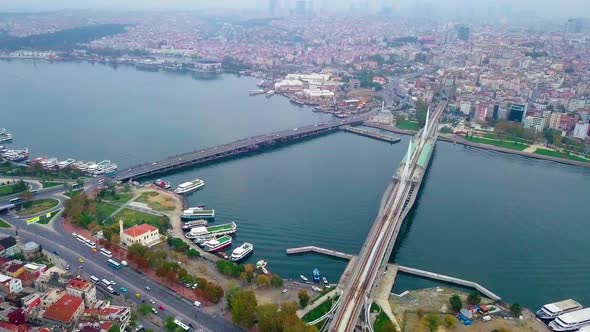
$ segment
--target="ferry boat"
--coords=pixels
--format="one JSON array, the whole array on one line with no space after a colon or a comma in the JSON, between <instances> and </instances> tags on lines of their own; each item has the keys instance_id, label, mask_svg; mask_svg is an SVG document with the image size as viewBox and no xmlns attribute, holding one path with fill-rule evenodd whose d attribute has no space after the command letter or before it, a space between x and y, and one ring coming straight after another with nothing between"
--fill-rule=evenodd
<instances>
[{"instance_id":1,"label":"ferry boat","mask_svg":"<svg viewBox=\"0 0 590 332\"><path fill-rule=\"evenodd\" d=\"M31 160L31 164L34 164L39 163L39 164L48 158L46 157L39 157L35 158Z\"/></svg>"},{"instance_id":2,"label":"ferry boat","mask_svg":"<svg viewBox=\"0 0 590 332\"><path fill-rule=\"evenodd\" d=\"M179 194L183 194L191 192L197 190L201 188L206 184L203 180L196 178L198 179L196 179L192 181L183 183L178 186L174 191L175 193Z\"/></svg>"},{"instance_id":3,"label":"ferry boat","mask_svg":"<svg viewBox=\"0 0 590 332\"><path fill-rule=\"evenodd\" d=\"M0 143L11 142L12 140L12 135L7 133L6 134L0 135Z\"/></svg>"},{"instance_id":4,"label":"ferry boat","mask_svg":"<svg viewBox=\"0 0 590 332\"><path fill-rule=\"evenodd\" d=\"M251 90L249 93L250 96L253 96L263 94L265 93L265 91L261 89L254 89L256 90Z\"/></svg>"},{"instance_id":5,"label":"ferry boat","mask_svg":"<svg viewBox=\"0 0 590 332\"><path fill-rule=\"evenodd\" d=\"M81 171L85 171L86 169L86 163L83 161L77 161L71 166L74 168Z\"/></svg>"},{"instance_id":6,"label":"ferry boat","mask_svg":"<svg viewBox=\"0 0 590 332\"><path fill-rule=\"evenodd\" d=\"M110 164L103 168L103 172L108 176L109 176L113 175L116 171L118 167L119 166L115 163L110 163Z\"/></svg>"},{"instance_id":7,"label":"ferry boat","mask_svg":"<svg viewBox=\"0 0 590 332\"><path fill-rule=\"evenodd\" d=\"M40 162L44 169L52 169L56 167L58 162L58 159L54 157L52 158L46 159Z\"/></svg>"},{"instance_id":8,"label":"ferry boat","mask_svg":"<svg viewBox=\"0 0 590 332\"><path fill-rule=\"evenodd\" d=\"M181 216L181 220L183 221L187 221L201 219L214 219L215 217L215 210L213 209L205 209L196 207L192 207L183 211L183 213Z\"/></svg>"},{"instance_id":9,"label":"ferry boat","mask_svg":"<svg viewBox=\"0 0 590 332\"><path fill-rule=\"evenodd\" d=\"M3 152L2 152L1 156L7 160L15 162L18 162L27 160L29 156L29 152L28 149L24 149L20 150L7 150Z\"/></svg>"},{"instance_id":10,"label":"ferry boat","mask_svg":"<svg viewBox=\"0 0 590 332\"><path fill-rule=\"evenodd\" d=\"M199 220L188 221L188 222L182 224L182 229L188 231L192 229L193 227L202 226L206 226L208 225L208 221L203 219L199 219Z\"/></svg>"},{"instance_id":11,"label":"ferry boat","mask_svg":"<svg viewBox=\"0 0 590 332\"><path fill-rule=\"evenodd\" d=\"M90 174L95 174L93 173L97 170L98 166L99 165L94 162L88 162L86 165L86 172Z\"/></svg>"},{"instance_id":12,"label":"ferry boat","mask_svg":"<svg viewBox=\"0 0 590 332\"><path fill-rule=\"evenodd\" d=\"M303 275L300 275L300 277L303 281L307 282L309 279Z\"/></svg>"},{"instance_id":13,"label":"ferry boat","mask_svg":"<svg viewBox=\"0 0 590 332\"><path fill-rule=\"evenodd\" d=\"M268 98L272 97L275 93L275 91L273 90L268 90L270 91L266 92L265 96Z\"/></svg>"},{"instance_id":14,"label":"ferry boat","mask_svg":"<svg viewBox=\"0 0 590 332\"><path fill-rule=\"evenodd\" d=\"M158 179L154 181L154 184L159 187L165 189L170 189L171 187L170 182L159 179Z\"/></svg>"},{"instance_id":15,"label":"ferry boat","mask_svg":"<svg viewBox=\"0 0 590 332\"><path fill-rule=\"evenodd\" d=\"M322 280L324 284L328 285L329 283L326 277L322 277Z\"/></svg>"},{"instance_id":16,"label":"ferry boat","mask_svg":"<svg viewBox=\"0 0 590 332\"><path fill-rule=\"evenodd\" d=\"M112 172L116 170L117 169L117 165L112 163L110 160L104 160L99 163L98 163L96 167L93 171L92 174L94 175L98 175Z\"/></svg>"},{"instance_id":17,"label":"ferry boat","mask_svg":"<svg viewBox=\"0 0 590 332\"><path fill-rule=\"evenodd\" d=\"M559 315L555 320L551 321L548 325L551 330L556 332L569 331L574 331L579 329L585 326L590 326L590 308L582 309L566 313Z\"/></svg>"},{"instance_id":18,"label":"ferry boat","mask_svg":"<svg viewBox=\"0 0 590 332\"><path fill-rule=\"evenodd\" d=\"M584 307L573 299L567 299L562 301L546 304L540 309L536 312L536 316L541 319L546 321L555 319L559 315L574 311L579 310Z\"/></svg>"},{"instance_id":19,"label":"ferry boat","mask_svg":"<svg viewBox=\"0 0 590 332\"><path fill-rule=\"evenodd\" d=\"M236 233L237 227L234 221L230 223L211 226L206 227L202 226L192 228L189 232L184 235L190 239L205 239L209 238L216 236L231 234Z\"/></svg>"},{"instance_id":20,"label":"ferry boat","mask_svg":"<svg viewBox=\"0 0 590 332\"><path fill-rule=\"evenodd\" d=\"M319 282L320 280L320 274L318 269L316 268L312 271L312 275L314 282Z\"/></svg>"},{"instance_id":21,"label":"ferry boat","mask_svg":"<svg viewBox=\"0 0 590 332\"><path fill-rule=\"evenodd\" d=\"M251 243L245 242L242 245L234 249L230 257L230 260L235 262L239 262L239 261L244 259L250 255L253 251L253 246Z\"/></svg>"},{"instance_id":22,"label":"ferry boat","mask_svg":"<svg viewBox=\"0 0 590 332\"><path fill-rule=\"evenodd\" d=\"M225 235L218 238L207 241L204 245L204 250L208 252L214 252L222 250L230 246L232 242L232 237L228 235Z\"/></svg>"},{"instance_id":23,"label":"ferry boat","mask_svg":"<svg viewBox=\"0 0 590 332\"><path fill-rule=\"evenodd\" d=\"M63 169L75 163L75 159L70 158L63 161L58 162L57 165L58 168Z\"/></svg>"}]
</instances>

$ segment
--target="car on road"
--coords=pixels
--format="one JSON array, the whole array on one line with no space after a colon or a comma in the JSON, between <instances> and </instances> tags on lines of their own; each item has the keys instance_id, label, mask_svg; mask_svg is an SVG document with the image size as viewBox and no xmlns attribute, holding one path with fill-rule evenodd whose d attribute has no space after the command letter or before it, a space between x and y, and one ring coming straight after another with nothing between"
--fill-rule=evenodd
<instances>
[{"instance_id":1,"label":"car on road","mask_svg":"<svg viewBox=\"0 0 590 332\"><path fill-rule=\"evenodd\" d=\"M201 302L197 301L194 301L194 306L199 307L201 307Z\"/></svg>"},{"instance_id":2,"label":"car on road","mask_svg":"<svg viewBox=\"0 0 590 332\"><path fill-rule=\"evenodd\" d=\"M59 256L59 252L56 250L54 250L53 253L58 256Z\"/></svg>"},{"instance_id":3,"label":"car on road","mask_svg":"<svg viewBox=\"0 0 590 332\"><path fill-rule=\"evenodd\" d=\"M70 269L70 265L68 264L66 264L65 269L68 270Z\"/></svg>"},{"instance_id":4,"label":"car on road","mask_svg":"<svg viewBox=\"0 0 590 332\"><path fill-rule=\"evenodd\" d=\"M112 280L110 281L111 285L114 285L112 286L116 285L116 282Z\"/></svg>"},{"instance_id":5,"label":"car on road","mask_svg":"<svg viewBox=\"0 0 590 332\"><path fill-rule=\"evenodd\" d=\"M138 293L137 294L136 292L135 297L139 299L141 298L141 295Z\"/></svg>"},{"instance_id":6,"label":"car on road","mask_svg":"<svg viewBox=\"0 0 590 332\"><path fill-rule=\"evenodd\" d=\"M151 304L155 304L155 301L153 299L149 299L149 301Z\"/></svg>"},{"instance_id":7,"label":"car on road","mask_svg":"<svg viewBox=\"0 0 590 332\"><path fill-rule=\"evenodd\" d=\"M161 311L165 311L166 310L164 306L165 305L160 304L159 308Z\"/></svg>"},{"instance_id":8,"label":"car on road","mask_svg":"<svg viewBox=\"0 0 590 332\"><path fill-rule=\"evenodd\" d=\"M154 308L152 306L151 310L153 314L158 314L158 311Z\"/></svg>"},{"instance_id":9,"label":"car on road","mask_svg":"<svg viewBox=\"0 0 590 332\"><path fill-rule=\"evenodd\" d=\"M282 292L284 294L288 292L288 289L283 289Z\"/></svg>"},{"instance_id":10,"label":"car on road","mask_svg":"<svg viewBox=\"0 0 590 332\"><path fill-rule=\"evenodd\" d=\"M96 253L97 251L97 249L96 248L92 248L92 252Z\"/></svg>"},{"instance_id":11,"label":"car on road","mask_svg":"<svg viewBox=\"0 0 590 332\"><path fill-rule=\"evenodd\" d=\"M145 286L145 289L149 291L151 290L151 287L147 286Z\"/></svg>"},{"instance_id":12,"label":"car on road","mask_svg":"<svg viewBox=\"0 0 590 332\"><path fill-rule=\"evenodd\" d=\"M127 292L127 288L123 287L120 287L120 290L122 293L126 293Z\"/></svg>"},{"instance_id":13,"label":"car on road","mask_svg":"<svg viewBox=\"0 0 590 332\"><path fill-rule=\"evenodd\" d=\"M144 329L143 325L139 324L141 325L138 325L135 329L135 331L143 331Z\"/></svg>"},{"instance_id":14,"label":"car on road","mask_svg":"<svg viewBox=\"0 0 590 332\"><path fill-rule=\"evenodd\" d=\"M80 263L84 263L84 259L82 258L78 258L78 262Z\"/></svg>"},{"instance_id":15,"label":"car on road","mask_svg":"<svg viewBox=\"0 0 590 332\"><path fill-rule=\"evenodd\" d=\"M77 237L78 235L78 234L74 232L75 233L72 233L73 238L74 237Z\"/></svg>"}]
</instances>

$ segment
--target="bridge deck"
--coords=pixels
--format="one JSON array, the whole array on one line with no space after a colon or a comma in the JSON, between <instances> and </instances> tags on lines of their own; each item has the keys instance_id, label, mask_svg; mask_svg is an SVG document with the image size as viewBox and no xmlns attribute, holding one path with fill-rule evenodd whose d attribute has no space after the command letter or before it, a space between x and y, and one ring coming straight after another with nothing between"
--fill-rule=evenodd
<instances>
[{"instance_id":1,"label":"bridge deck","mask_svg":"<svg viewBox=\"0 0 590 332\"><path fill-rule=\"evenodd\" d=\"M259 150L265 148L276 146L277 144L291 142L296 140L331 132L343 126L349 126L361 124L366 119L366 115L360 115L341 120L322 123L282 131L243 139L226 144L218 146L176 155L155 162L140 164L118 172L114 179L118 181L125 181L142 177L149 176L182 168L193 166Z\"/></svg>"}]
</instances>

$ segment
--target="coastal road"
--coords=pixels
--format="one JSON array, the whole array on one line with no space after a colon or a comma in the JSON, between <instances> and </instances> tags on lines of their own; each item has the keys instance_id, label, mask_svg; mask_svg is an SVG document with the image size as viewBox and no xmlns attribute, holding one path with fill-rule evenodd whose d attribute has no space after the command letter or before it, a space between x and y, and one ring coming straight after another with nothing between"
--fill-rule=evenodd
<instances>
[{"instance_id":1,"label":"coastal road","mask_svg":"<svg viewBox=\"0 0 590 332\"><path fill-rule=\"evenodd\" d=\"M83 266L82 273L87 277L94 275L100 279L104 278L115 281L118 287L126 287L128 296L133 301L142 301L135 298L135 294L139 293L148 304L148 299L154 299L156 309L160 304L165 307L165 311L157 314L162 317L169 316L178 317L185 323L189 323L204 331L243 331L224 318L209 315L194 307L192 303L182 298L176 293L163 286L145 275L127 267L117 270L110 267L107 263L108 258L98 253L93 253L90 248L78 241L68 233L56 233L40 225L32 224L26 225L25 221L14 218L5 212L1 217L18 228L18 234L24 242L35 241L48 251L57 251L60 257L71 265L72 274L77 274L75 271L78 266ZM11 235L15 235L15 229L2 229L0 232ZM77 258L83 258L85 262L79 265ZM150 292L144 287L150 286Z\"/></svg>"}]
</instances>

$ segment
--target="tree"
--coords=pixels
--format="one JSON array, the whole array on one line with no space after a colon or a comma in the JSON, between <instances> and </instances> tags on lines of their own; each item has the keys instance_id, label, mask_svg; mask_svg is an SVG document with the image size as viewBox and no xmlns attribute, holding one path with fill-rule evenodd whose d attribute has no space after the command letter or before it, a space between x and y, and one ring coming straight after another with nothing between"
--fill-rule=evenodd
<instances>
[{"instance_id":1,"label":"tree","mask_svg":"<svg viewBox=\"0 0 590 332\"><path fill-rule=\"evenodd\" d=\"M208 282L206 287L205 290L205 295L209 301L216 303L220 301L219 300L223 298L224 294L223 288L220 286L212 282Z\"/></svg>"},{"instance_id":2,"label":"tree","mask_svg":"<svg viewBox=\"0 0 590 332\"><path fill-rule=\"evenodd\" d=\"M280 288L284 286L284 281L279 275L275 274L273 274L270 280L271 287Z\"/></svg>"},{"instance_id":3,"label":"tree","mask_svg":"<svg viewBox=\"0 0 590 332\"><path fill-rule=\"evenodd\" d=\"M298 294L299 304L301 308L302 308L306 307L309 302L310 298L310 297L307 291L305 290L300 290Z\"/></svg>"},{"instance_id":4,"label":"tree","mask_svg":"<svg viewBox=\"0 0 590 332\"><path fill-rule=\"evenodd\" d=\"M189 248L186 252L187 257L192 258L196 258L200 257L200 252L193 248Z\"/></svg>"},{"instance_id":5,"label":"tree","mask_svg":"<svg viewBox=\"0 0 590 332\"><path fill-rule=\"evenodd\" d=\"M230 311L232 310L232 307L231 307L233 295L241 291L241 288L234 286L235 287L230 287L225 295L225 299L227 307L227 310Z\"/></svg>"},{"instance_id":6,"label":"tree","mask_svg":"<svg viewBox=\"0 0 590 332\"><path fill-rule=\"evenodd\" d=\"M236 324L243 327L248 328L252 327L255 323L257 302L254 292L250 291L241 290L234 293L231 297L231 309L232 321Z\"/></svg>"},{"instance_id":7,"label":"tree","mask_svg":"<svg viewBox=\"0 0 590 332\"><path fill-rule=\"evenodd\" d=\"M455 327L456 325L456 319L451 316L446 315L444 318L444 325L445 327L450 329Z\"/></svg>"},{"instance_id":8,"label":"tree","mask_svg":"<svg viewBox=\"0 0 590 332\"><path fill-rule=\"evenodd\" d=\"M417 313L418 318L421 319L424 317L424 309L422 308L418 308Z\"/></svg>"},{"instance_id":9,"label":"tree","mask_svg":"<svg viewBox=\"0 0 590 332\"><path fill-rule=\"evenodd\" d=\"M459 295L455 294L453 294L450 298L450 304L453 310L453 311L458 312L463 306L462 300L461 299Z\"/></svg>"},{"instance_id":10,"label":"tree","mask_svg":"<svg viewBox=\"0 0 590 332\"><path fill-rule=\"evenodd\" d=\"M437 331L439 326L440 326L440 318L438 315L434 314L427 314L424 319L424 323L427 329L431 332Z\"/></svg>"},{"instance_id":11,"label":"tree","mask_svg":"<svg viewBox=\"0 0 590 332\"><path fill-rule=\"evenodd\" d=\"M255 280L255 284L260 287L267 287L270 285L270 281L269 277L263 274L259 275L258 275Z\"/></svg>"},{"instance_id":12,"label":"tree","mask_svg":"<svg viewBox=\"0 0 590 332\"><path fill-rule=\"evenodd\" d=\"M170 316L167 316L164 321L164 326L167 331L173 331L175 330L177 326L174 322L174 317Z\"/></svg>"},{"instance_id":13,"label":"tree","mask_svg":"<svg viewBox=\"0 0 590 332\"><path fill-rule=\"evenodd\" d=\"M480 292L474 291L469 294L467 299L467 303L471 305L479 305L481 302L481 297L479 293Z\"/></svg>"},{"instance_id":14,"label":"tree","mask_svg":"<svg viewBox=\"0 0 590 332\"><path fill-rule=\"evenodd\" d=\"M139 314L143 316L144 316L148 315L151 311L151 306L147 304L143 303L139 305L138 310Z\"/></svg>"},{"instance_id":15,"label":"tree","mask_svg":"<svg viewBox=\"0 0 590 332\"><path fill-rule=\"evenodd\" d=\"M19 195L19 198L23 201L28 201L32 199L33 197L32 193L28 190L23 192Z\"/></svg>"},{"instance_id":16,"label":"tree","mask_svg":"<svg viewBox=\"0 0 590 332\"><path fill-rule=\"evenodd\" d=\"M281 324L280 315L278 311L278 306L272 302L271 304L267 304L258 306L256 310L256 318L258 321L258 330L267 332L282 332L282 328Z\"/></svg>"},{"instance_id":17,"label":"tree","mask_svg":"<svg viewBox=\"0 0 590 332\"><path fill-rule=\"evenodd\" d=\"M423 128L425 126L426 118L426 114L428 110L428 106L426 102L419 100L416 104L416 117L418 124L419 128Z\"/></svg>"},{"instance_id":18,"label":"tree","mask_svg":"<svg viewBox=\"0 0 590 332\"><path fill-rule=\"evenodd\" d=\"M119 325L115 324L110 327L112 328L109 328L108 332L119 332L121 331Z\"/></svg>"},{"instance_id":19,"label":"tree","mask_svg":"<svg viewBox=\"0 0 590 332\"><path fill-rule=\"evenodd\" d=\"M518 303L514 303L510 306L510 310L513 316L516 317L520 316L522 312L522 308L520 304Z\"/></svg>"}]
</instances>

